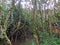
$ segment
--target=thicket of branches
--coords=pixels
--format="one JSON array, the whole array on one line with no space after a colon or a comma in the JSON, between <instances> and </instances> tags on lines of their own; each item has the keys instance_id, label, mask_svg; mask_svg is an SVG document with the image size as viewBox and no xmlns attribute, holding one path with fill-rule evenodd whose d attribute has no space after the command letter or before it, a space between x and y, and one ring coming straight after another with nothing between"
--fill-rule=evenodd
<instances>
[{"instance_id":1,"label":"thicket of branches","mask_svg":"<svg viewBox=\"0 0 60 45\"><path fill-rule=\"evenodd\" d=\"M0 37L1 43L0 41L1 45L12 45L12 43L10 39L8 38L11 38L16 32L17 36L19 34L17 32L22 30L23 36L25 36L25 39L27 39L26 36L27 34L25 33L29 31L26 30L28 30L33 34L31 34L33 37L34 42L33 40L34 45L59 45L60 43L59 39L60 41L60 37L57 36L60 35L55 33L53 28L51 28L52 24L56 22L59 22L60 20L60 12L58 8L56 11L55 7L53 10L47 9L49 10L42 10L41 7L43 1L35 0L30 1L32 2L34 8L30 9L24 9L22 8L20 2L21 4L21 0L20 1L18 4L18 6L13 5L15 4L14 0L13 0L11 4L11 7L10 7L6 9L5 10L4 1L1 1L4 3L0 5L3 5L1 6L0 7ZM7 33L6 33L9 29L10 31L11 32L7 32L9 33L7 37ZM36 5L38 4L39 6ZM36 8L38 7L39 9ZM20 33L22 36L21 32Z\"/></svg>"}]
</instances>

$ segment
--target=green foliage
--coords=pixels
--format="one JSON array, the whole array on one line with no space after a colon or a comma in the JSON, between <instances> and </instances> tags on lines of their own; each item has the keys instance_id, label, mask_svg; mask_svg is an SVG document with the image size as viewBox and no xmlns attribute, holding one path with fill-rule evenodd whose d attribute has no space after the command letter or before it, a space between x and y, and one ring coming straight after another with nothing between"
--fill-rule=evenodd
<instances>
[{"instance_id":1,"label":"green foliage","mask_svg":"<svg viewBox=\"0 0 60 45\"><path fill-rule=\"evenodd\" d=\"M0 6L0 10L2 10L2 6Z\"/></svg>"},{"instance_id":2,"label":"green foliage","mask_svg":"<svg viewBox=\"0 0 60 45\"><path fill-rule=\"evenodd\" d=\"M60 45L60 40L59 42L60 39L54 37L49 39L44 39L41 44L42 45Z\"/></svg>"},{"instance_id":3,"label":"green foliage","mask_svg":"<svg viewBox=\"0 0 60 45\"><path fill-rule=\"evenodd\" d=\"M37 30L39 31L40 43L41 41L40 45L60 45L60 38L58 38L56 34L52 34L52 35L48 32L49 30L48 31L44 28L46 30L43 30L39 27L42 27L41 19L39 14L37 14L36 19L36 24L38 28ZM34 32L34 28L33 25L34 27L33 22L33 18L31 14L29 13L27 13L29 12L25 10L21 11L23 12L23 16L24 20L28 22L30 24L29 29L30 27L31 32ZM49 17L51 22L53 23L57 21L57 18L59 18L60 14L60 12L56 14L56 18L54 15L50 15L50 17ZM47 25L45 23L47 22L44 22L44 27L47 27ZM34 42L32 42L32 45L34 45ZM51 33L53 33L52 31ZM59 17L57 17L57 16L58 16ZM28 43L28 42L27 41L27 43Z\"/></svg>"},{"instance_id":4,"label":"green foliage","mask_svg":"<svg viewBox=\"0 0 60 45\"><path fill-rule=\"evenodd\" d=\"M37 14L36 19L36 26L35 29L36 27L38 32L37 36L38 34L41 42L40 45L60 45L60 38L56 37L58 35L52 34L52 35L48 32L49 30L47 32L47 29L45 29L48 25L49 24L45 24L47 22L44 22L44 31L42 28L42 26L43 22L42 24L40 14ZM18 22L20 18L19 19L20 14L22 17L21 18L24 22L25 25L27 21L28 24L26 25L30 25L28 27L31 32L33 32L34 35L34 29L35 31L34 26L33 22L34 24L33 20L34 22L33 17L30 12L27 11L29 10L20 9L22 10L15 8L17 7L13 7L13 8L10 15L9 19L7 24L14 24L18 23ZM0 25L4 25L5 21L8 11L9 10L2 9L2 7L0 5L0 10L2 10L2 21L1 19L2 24ZM59 21L60 19L60 10L55 16L53 15L54 16L51 15L49 16L50 20L53 24L54 21L55 23L57 19L56 19L57 17ZM27 40L26 45L35 45L36 43L37 42L33 42L35 41L29 42ZM4 38L5 35L1 33L3 32L0 32L0 33L0 39L3 35ZM12 17L12 15L13 15L13 16ZM56 18L55 19L55 17L56 17ZM25 30L25 27L24 28Z\"/></svg>"},{"instance_id":5,"label":"green foliage","mask_svg":"<svg viewBox=\"0 0 60 45\"><path fill-rule=\"evenodd\" d=\"M48 32L43 32L41 33L40 33L41 45L60 45L60 38L56 37L58 36L54 34L50 35L49 34Z\"/></svg>"},{"instance_id":6,"label":"green foliage","mask_svg":"<svg viewBox=\"0 0 60 45\"><path fill-rule=\"evenodd\" d=\"M60 20L60 11L57 11L56 16L56 17L58 20L59 22Z\"/></svg>"}]
</instances>

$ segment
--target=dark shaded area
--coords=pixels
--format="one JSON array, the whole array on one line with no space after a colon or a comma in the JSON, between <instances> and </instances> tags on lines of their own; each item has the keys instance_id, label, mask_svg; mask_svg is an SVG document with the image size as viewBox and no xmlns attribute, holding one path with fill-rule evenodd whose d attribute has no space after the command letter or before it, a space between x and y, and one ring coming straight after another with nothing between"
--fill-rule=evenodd
<instances>
[{"instance_id":1,"label":"dark shaded area","mask_svg":"<svg viewBox=\"0 0 60 45\"><path fill-rule=\"evenodd\" d=\"M53 23L52 26L56 26L60 27L60 22L55 22L57 23Z\"/></svg>"},{"instance_id":2,"label":"dark shaded area","mask_svg":"<svg viewBox=\"0 0 60 45\"><path fill-rule=\"evenodd\" d=\"M19 42L24 42L26 39L32 39L33 38L33 32L32 32L29 30L29 23L28 22L24 22L23 20L21 21L21 26L23 26L21 29L20 28L16 32L14 32L15 30L12 29L14 28L14 25L12 24L8 27L8 29L7 29L6 33L8 37L11 40L12 43L15 43L16 40L16 44L19 41ZM11 33L14 32L14 34ZM23 25L24 25L24 26ZM14 45L14 44L13 45Z\"/></svg>"},{"instance_id":3,"label":"dark shaded area","mask_svg":"<svg viewBox=\"0 0 60 45\"><path fill-rule=\"evenodd\" d=\"M54 31L56 31L56 36L59 38L60 38L60 22L55 22L57 23L53 23L52 26L54 29ZM54 33L55 33L55 32L54 32Z\"/></svg>"}]
</instances>

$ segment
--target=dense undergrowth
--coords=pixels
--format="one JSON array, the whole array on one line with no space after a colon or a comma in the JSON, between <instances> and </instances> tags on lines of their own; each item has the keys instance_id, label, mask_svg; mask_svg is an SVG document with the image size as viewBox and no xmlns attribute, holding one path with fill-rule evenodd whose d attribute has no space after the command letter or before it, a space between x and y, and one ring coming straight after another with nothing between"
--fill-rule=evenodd
<instances>
[{"instance_id":1,"label":"dense undergrowth","mask_svg":"<svg viewBox=\"0 0 60 45\"><path fill-rule=\"evenodd\" d=\"M16 35L18 40L20 39L20 42L23 37L23 42L24 40L27 40L27 41L25 41L26 43L25 43L26 45L37 45L35 40L33 39L38 38L38 41L39 41L39 45L60 45L60 34L57 34L56 33L52 31L53 29L50 30L48 26L50 25L48 24L48 20L47 21L46 20L42 23L41 17L40 14L37 12L37 14L35 19L35 23L36 25L34 25L34 19L33 19L33 14L31 14L32 12L31 11L29 13L28 10L25 10L25 9L20 9L20 10L16 8L13 8L11 12L9 15L11 16L8 19L7 25L8 26L6 30L6 32L8 37L11 40L10 38L11 38L11 36L13 36L14 40L16 39L14 37L16 37ZM6 18L8 11L4 11L4 10L2 12L3 15L2 15L2 19L1 19L2 21L1 21L2 22L1 24L4 29L4 23L6 27L5 20L7 17ZM58 18L58 21L60 20L59 18L60 12L56 14L56 18ZM18 22L20 21L20 25L19 25L19 28L17 29ZM0 42L0 44L3 42L5 43L6 40L4 42L3 39L2 40L0 39L0 41L2 41L2 42ZM32 41L31 40L27 40L27 38L29 39L29 38L32 39ZM37 31L35 31L35 28L37 29ZM1 37L1 32L0 32L0 37ZM54 21L51 21L51 22L54 22ZM20 17L20 15L22 16ZM30 41L32 42L30 43ZM24 45L23 43L22 45ZM36 26L36 27L33 27ZM4 44L1 44L4 45ZM55 21L55 22L57 22ZM22 37L20 38L20 37ZM50 18L50 17L49 17ZM52 17L53 18L53 17ZM21 20L20 20L21 19ZM54 20L54 19L53 19ZM22 27L22 28L21 28ZM60 28L60 27L59 27ZM31 36L32 36L32 37ZM5 44L6 45L6 44ZM20 45L21 45L21 44Z\"/></svg>"}]
</instances>

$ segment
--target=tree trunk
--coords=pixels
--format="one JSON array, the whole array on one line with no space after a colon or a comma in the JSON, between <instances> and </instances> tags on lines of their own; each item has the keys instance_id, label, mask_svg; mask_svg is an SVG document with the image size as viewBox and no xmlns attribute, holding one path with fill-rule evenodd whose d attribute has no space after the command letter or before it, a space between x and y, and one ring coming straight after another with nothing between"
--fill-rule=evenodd
<instances>
[{"instance_id":1,"label":"tree trunk","mask_svg":"<svg viewBox=\"0 0 60 45\"><path fill-rule=\"evenodd\" d=\"M6 19L4 25L4 29L1 24L3 23L1 23L2 19L2 12L0 10L0 26L1 28L0 27L1 35L3 36L0 37L4 42L1 44L5 45L12 45L8 37L7 36L6 32L7 28L7 22L9 18L10 14L10 10L9 9L8 16L7 14ZM4 43L5 44L3 44L3 43Z\"/></svg>"},{"instance_id":2,"label":"tree trunk","mask_svg":"<svg viewBox=\"0 0 60 45\"><path fill-rule=\"evenodd\" d=\"M36 0L34 0L33 3L34 6L33 11L33 20L34 32L34 40L36 41L36 45L39 45L38 37L37 32L38 34L37 26L36 22L37 24L36 19L37 12L35 11L37 11L37 7Z\"/></svg>"}]
</instances>

